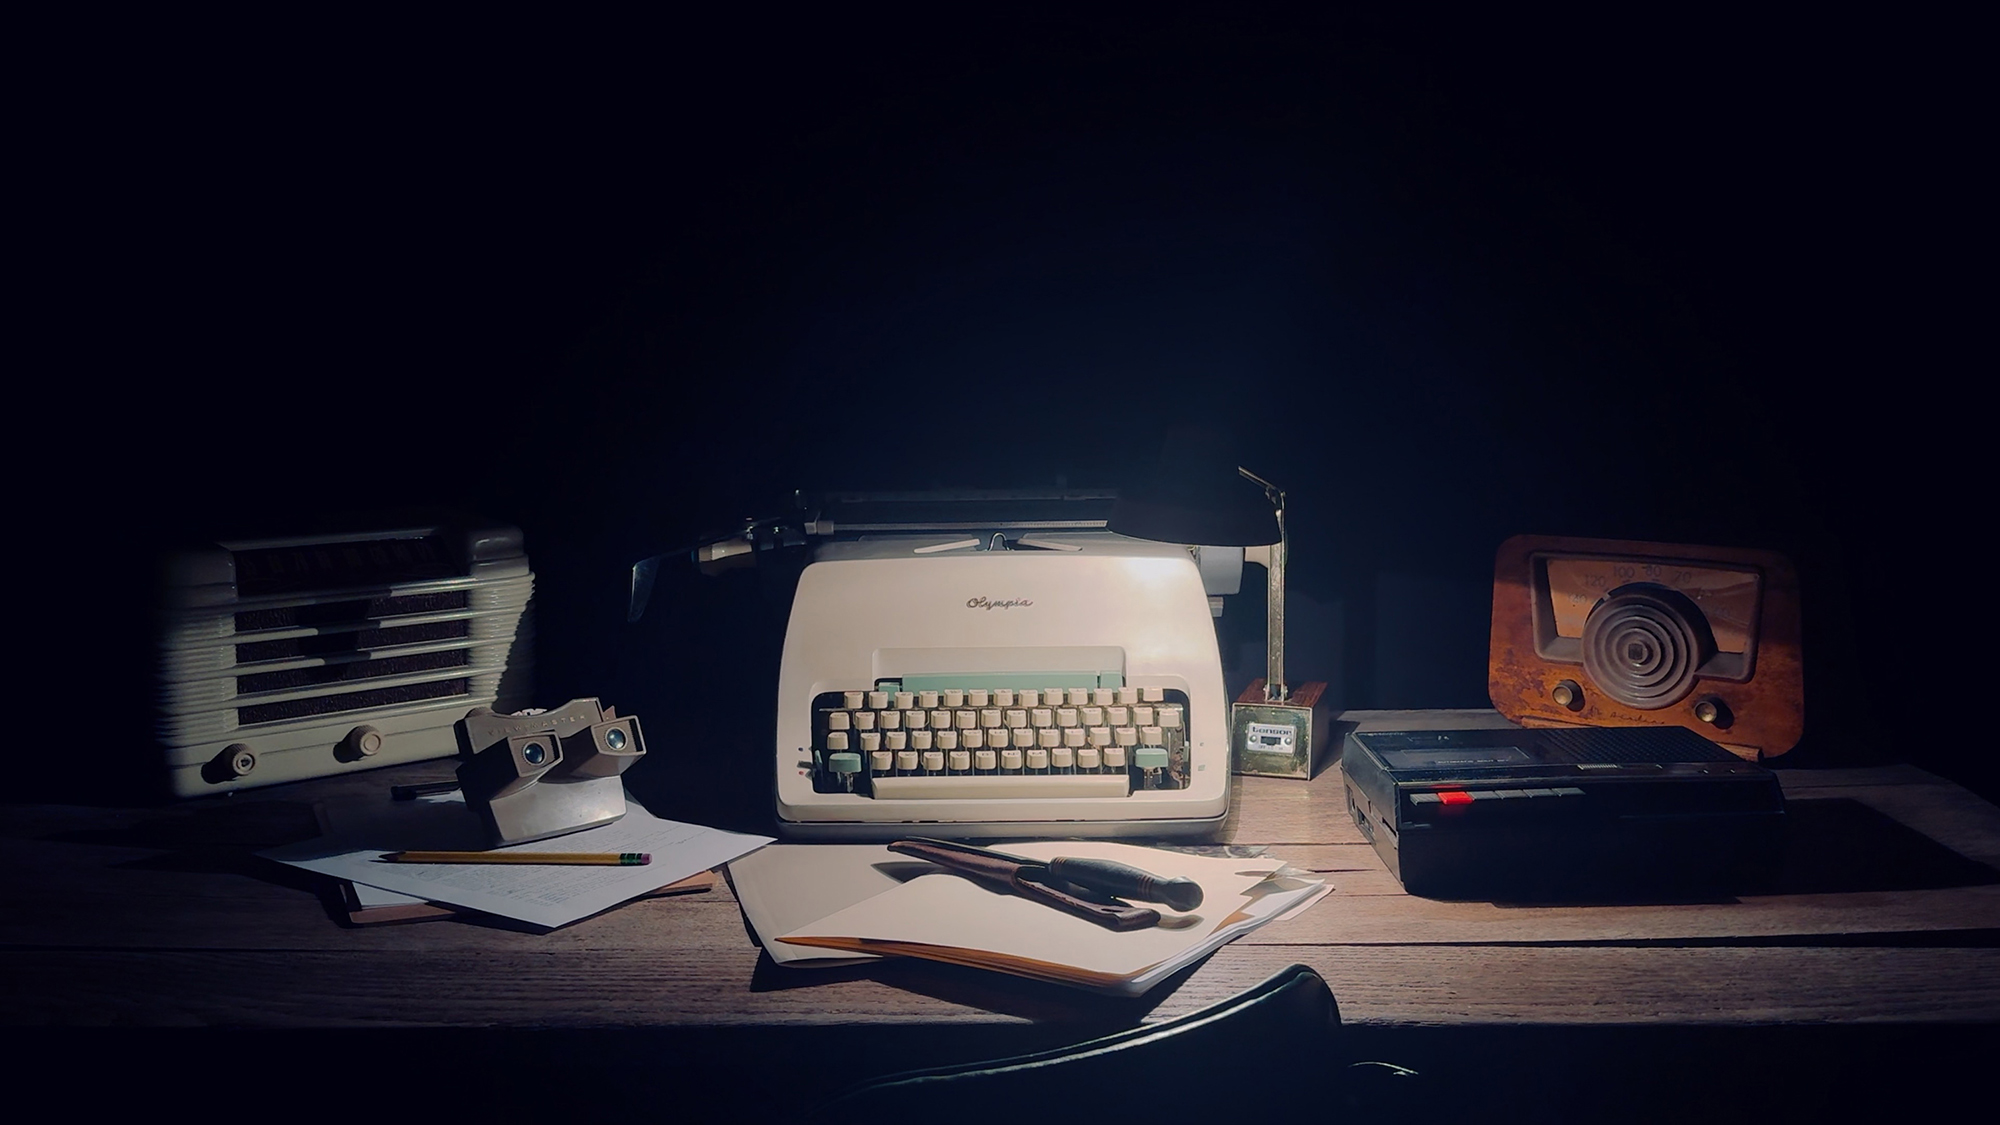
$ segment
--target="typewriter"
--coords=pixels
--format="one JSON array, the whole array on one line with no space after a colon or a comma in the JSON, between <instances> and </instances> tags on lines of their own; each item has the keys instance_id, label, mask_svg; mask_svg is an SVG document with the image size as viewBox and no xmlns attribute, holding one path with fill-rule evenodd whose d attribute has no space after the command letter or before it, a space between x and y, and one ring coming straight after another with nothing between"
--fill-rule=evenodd
<instances>
[{"instance_id":1,"label":"typewriter","mask_svg":"<svg viewBox=\"0 0 2000 1125\"><path fill-rule=\"evenodd\" d=\"M782 650L776 717L776 809L781 833L803 839L875 840L919 832L933 836L1188 836L1209 834L1226 814L1229 777L1228 711L1213 616L1241 579L1242 549L1193 547L1127 538L1104 529L1110 495L915 494L838 498L796 526L810 545L810 560L800 572ZM705 561L771 544L754 536L709 549Z\"/></svg>"}]
</instances>

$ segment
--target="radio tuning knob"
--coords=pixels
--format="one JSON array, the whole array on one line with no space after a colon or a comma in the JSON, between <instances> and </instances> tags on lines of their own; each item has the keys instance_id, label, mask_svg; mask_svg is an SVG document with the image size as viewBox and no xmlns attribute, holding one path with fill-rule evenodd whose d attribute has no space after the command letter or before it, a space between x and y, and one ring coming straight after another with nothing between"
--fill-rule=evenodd
<instances>
[{"instance_id":1,"label":"radio tuning knob","mask_svg":"<svg viewBox=\"0 0 2000 1125\"><path fill-rule=\"evenodd\" d=\"M1719 698L1711 696L1700 700L1693 706L1693 713L1698 721L1726 730L1733 721L1733 716L1727 705Z\"/></svg>"},{"instance_id":2,"label":"radio tuning knob","mask_svg":"<svg viewBox=\"0 0 2000 1125\"><path fill-rule=\"evenodd\" d=\"M379 730L371 725L362 724L351 729L336 748L336 756L346 761L355 761L378 754L384 745L384 737Z\"/></svg>"},{"instance_id":3,"label":"radio tuning knob","mask_svg":"<svg viewBox=\"0 0 2000 1125\"><path fill-rule=\"evenodd\" d=\"M1557 683L1552 690L1551 697L1559 705L1571 711L1580 711L1584 702L1582 689L1575 681L1566 679Z\"/></svg>"},{"instance_id":4,"label":"radio tuning knob","mask_svg":"<svg viewBox=\"0 0 2000 1125\"><path fill-rule=\"evenodd\" d=\"M246 743L237 742L228 745L202 765L200 775L205 782L217 785L233 783L247 776L256 768L258 757Z\"/></svg>"}]
</instances>

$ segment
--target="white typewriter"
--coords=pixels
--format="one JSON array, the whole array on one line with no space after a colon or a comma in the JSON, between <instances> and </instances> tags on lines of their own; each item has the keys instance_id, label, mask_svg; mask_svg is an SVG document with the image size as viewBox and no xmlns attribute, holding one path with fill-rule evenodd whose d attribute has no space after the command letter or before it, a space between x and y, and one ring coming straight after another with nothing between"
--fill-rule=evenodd
<instances>
[{"instance_id":1,"label":"white typewriter","mask_svg":"<svg viewBox=\"0 0 2000 1125\"><path fill-rule=\"evenodd\" d=\"M1212 551L1122 537L1078 519L1039 521L941 521L930 531L886 530L817 545L799 580L783 648L776 719L776 807L782 833L808 839L882 839L914 832L939 836L1191 836L1214 831L1227 811L1230 769L1227 703L1210 595L1235 592L1242 551ZM856 531L821 520L811 532Z\"/></svg>"}]
</instances>

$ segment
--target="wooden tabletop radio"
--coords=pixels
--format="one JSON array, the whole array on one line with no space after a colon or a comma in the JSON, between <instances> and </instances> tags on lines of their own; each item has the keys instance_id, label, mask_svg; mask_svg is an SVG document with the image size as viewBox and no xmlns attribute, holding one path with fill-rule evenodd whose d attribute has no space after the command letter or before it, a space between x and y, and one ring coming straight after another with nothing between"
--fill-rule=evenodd
<instances>
[{"instance_id":1,"label":"wooden tabletop radio","mask_svg":"<svg viewBox=\"0 0 2000 1125\"><path fill-rule=\"evenodd\" d=\"M1770 551L1628 541L1522 535L1503 542L1496 559L1489 671L1490 701L1503 716L1527 726L1682 726L1749 760L1779 756L1795 747L1804 731L1798 576L1785 557Z\"/></svg>"}]
</instances>

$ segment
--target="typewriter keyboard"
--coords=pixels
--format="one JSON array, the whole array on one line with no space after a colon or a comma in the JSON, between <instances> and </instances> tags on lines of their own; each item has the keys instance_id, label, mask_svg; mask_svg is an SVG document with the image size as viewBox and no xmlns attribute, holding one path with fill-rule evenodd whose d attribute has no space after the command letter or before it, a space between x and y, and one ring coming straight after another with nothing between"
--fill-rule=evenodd
<instances>
[{"instance_id":1,"label":"typewriter keyboard","mask_svg":"<svg viewBox=\"0 0 2000 1125\"><path fill-rule=\"evenodd\" d=\"M1188 785L1187 697L1182 692L1154 687L958 688L904 691L898 681L886 681L872 689L826 692L815 698L810 765L815 791L892 799L1123 797L1137 790L1182 789Z\"/></svg>"}]
</instances>

